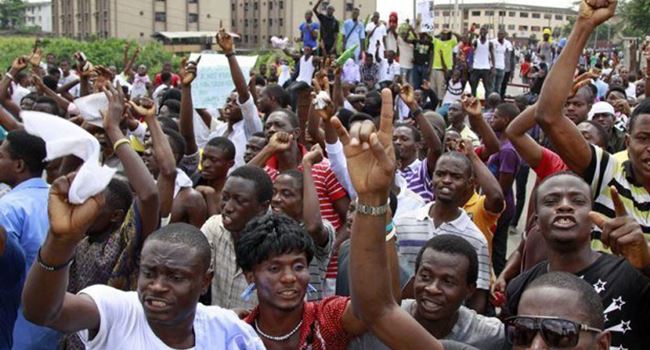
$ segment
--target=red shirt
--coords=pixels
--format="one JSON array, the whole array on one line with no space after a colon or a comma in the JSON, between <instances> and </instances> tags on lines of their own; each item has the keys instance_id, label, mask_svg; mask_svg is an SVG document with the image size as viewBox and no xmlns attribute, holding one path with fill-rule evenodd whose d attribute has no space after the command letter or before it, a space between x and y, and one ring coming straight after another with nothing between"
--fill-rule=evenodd
<instances>
[{"instance_id":1,"label":"red shirt","mask_svg":"<svg viewBox=\"0 0 650 350\"><path fill-rule=\"evenodd\" d=\"M520 72L522 77L523 75L525 78L528 74L530 70L531 64L525 61L521 64Z\"/></svg>"},{"instance_id":2,"label":"red shirt","mask_svg":"<svg viewBox=\"0 0 650 350\"><path fill-rule=\"evenodd\" d=\"M178 85L180 82L180 76L174 73L171 73L172 77L171 78L171 85L174 87L178 86ZM161 73L157 73L154 79L154 86L156 86L156 87L162 84Z\"/></svg>"},{"instance_id":3,"label":"red shirt","mask_svg":"<svg viewBox=\"0 0 650 350\"><path fill-rule=\"evenodd\" d=\"M533 169L537 176L537 185L545 178L555 173L563 171L568 170L567 166L561 158L561 157L554 152L542 146L542 156L539 165Z\"/></svg>"},{"instance_id":4,"label":"red shirt","mask_svg":"<svg viewBox=\"0 0 650 350\"><path fill-rule=\"evenodd\" d=\"M326 298L318 302L304 302L303 321L299 331L300 339L298 350L325 350L338 349L345 350L352 337L345 330L342 325L342 318L350 298L349 297L335 296ZM243 320L255 328L255 321L259 314L259 305Z\"/></svg>"}]
</instances>

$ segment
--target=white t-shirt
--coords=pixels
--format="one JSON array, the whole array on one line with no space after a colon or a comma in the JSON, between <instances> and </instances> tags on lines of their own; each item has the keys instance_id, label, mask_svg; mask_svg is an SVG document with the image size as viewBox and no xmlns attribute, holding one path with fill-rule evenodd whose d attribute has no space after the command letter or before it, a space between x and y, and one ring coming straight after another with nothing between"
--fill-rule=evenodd
<instances>
[{"instance_id":1,"label":"white t-shirt","mask_svg":"<svg viewBox=\"0 0 650 350\"><path fill-rule=\"evenodd\" d=\"M385 25L379 24L376 30L372 33L372 36L368 38L368 44L366 52L370 53L374 56L376 52L377 46L376 47L378 39L380 43L379 52L379 57L383 58L385 49L383 39L387 33ZM374 22L369 22L366 27L366 33L371 33L376 26Z\"/></svg>"},{"instance_id":2,"label":"white t-shirt","mask_svg":"<svg viewBox=\"0 0 650 350\"><path fill-rule=\"evenodd\" d=\"M636 99L636 84L632 82L629 82L627 88L625 89L626 95L628 98L632 98Z\"/></svg>"},{"instance_id":3,"label":"white t-shirt","mask_svg":"<svg viewBox=\"0 0 650 350\"><path fill-rule=\"evenodd\" d=\"M506 54L513 49L511 44L508 40L504 39L503 43L501 43L496 39L492 40L494 51L495 68L500 70L505 69Z\"/></svg>"},{"instance_id":4,"label":"white t-shirt","mask_svg":"<svg viewBox=\"0 0 650 350\"><path fill-rule=\"evenodd\" d=\"M394 77L400 75L400 64L394 60L392 64L389 64L387 59L383 59L380 64L379 75L379 82L388 81L393 81Z\"/></svg>"},{"instance_id":5,"label":"white t-shirt","mask_svg":"<svg viewBox=\"0 0 650 350\"><path fill-rule=\"evenodd\" d=\"M400 36L398 38L398 43L400 55L399 60L400 58L400 64L401 68L408 69L412 69L413 67L414 49L413 45L407 42Z\"/></svg>"},{"instance_id":6,"label":"white t-shirt","mask_svg":"<svg viewBox=\"0 0 650 350\"><path fill-rule=\"evenodd\" d=\"M138 298L137 292L126 292L104 285L93 285L78 292L90 296L97 306L100 316L100 327L98 333L92 340L88 340L88 330L77 332L88 350L97 349L149 349L172 350L155 335L148 323L141 303ZM234 312L215 306L207 306L198 303L194 321L195 349L224 349L233 350L256 349L265 349L264 345L253 329L247 324L239 319Z\"/></svg>"}]
</instances>

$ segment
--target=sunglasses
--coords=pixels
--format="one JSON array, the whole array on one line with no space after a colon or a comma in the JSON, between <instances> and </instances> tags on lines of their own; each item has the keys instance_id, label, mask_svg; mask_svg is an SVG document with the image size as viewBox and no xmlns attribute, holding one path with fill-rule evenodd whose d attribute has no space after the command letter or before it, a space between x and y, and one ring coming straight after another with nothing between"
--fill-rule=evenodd
<instances>
[{"instance_id":1,"label":"sunglasses","mask_svg":"<svg viewBox=\"0 0 650 350\"><path fill-rule=\"evenodd\" d=\"M536 335L539 332L547 346L555 348L566 348L576 346L579 340L581 331L600 333L602 330L572 321L564 319L552 317L532 316L515 316L505 319L506 335L509 343L514 346L530 346Z\"/></svg>"}]
</instances>

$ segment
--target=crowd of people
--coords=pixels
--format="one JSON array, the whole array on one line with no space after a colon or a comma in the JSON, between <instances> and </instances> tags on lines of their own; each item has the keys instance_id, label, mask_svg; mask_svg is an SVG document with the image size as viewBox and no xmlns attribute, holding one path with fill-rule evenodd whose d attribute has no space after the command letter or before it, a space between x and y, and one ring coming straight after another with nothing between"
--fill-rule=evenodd
<instances>
[{"instance_id":1,"label":"crowd of people","mask_svg":"<svg viewBox=\"0 0 650 350\"><path fill-rule=\"evenodd\" d=\"M398 27L396 14L385 24L376 12L367 26L360 22L358 9L340 26L332 6L321 14L319 0L300 26L302 51L284 50L296 61L293 71L286 63L256 68L247 81L238 63L233 35L221 28L215 40L228 62L234 89L221 108L194 108L191 89L202 61L184 59L176 73L169 62L154 76L126 46L123 67L106 67L79 51L71 59L45 55L37 44L32 53L16 58L0 82L0 270L0 349L629 349L650 349L650 296L650 107L644 78L636 81L625 66L601 58L587 61L584 48L592 31L615 14L616 0L583 0L570 37L560 46L541 43L526 56L530 92L517 96L506 95L506 88L516 70L515 50L503 30L492 40L484 27L477 36L443 31L436 35L418 33L409 25ZM508 250L508 236L522 216L525 222L519 245ZM537 177L532 191L525 190L531 168ZM485 100L475 97L479 80L486 89ZM343 52L336 52L338 30L343 30Z\"/></svg>"}]
</instances>

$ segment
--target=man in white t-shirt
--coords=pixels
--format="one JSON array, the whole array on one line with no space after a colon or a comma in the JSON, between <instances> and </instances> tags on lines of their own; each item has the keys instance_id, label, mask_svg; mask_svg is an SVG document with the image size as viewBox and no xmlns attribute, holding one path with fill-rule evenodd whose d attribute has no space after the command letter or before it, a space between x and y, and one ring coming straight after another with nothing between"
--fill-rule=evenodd
<instances>
[{"instance_id":1,"label":"man in white t-shirt","mask_svg":"<svg viewBox=\"0 0 650 350\"><path fill-rule=\"evenodd\" d=\"M379 65L379 84L383 86L390 85L393 81L396 76L400 76L400 64L395 61L395 52L389 49L386 53L386 57L384 60L377 56L377 61Z\"/></svg>"},{"instance_id":2,"label":"man in white t-shirt","mask_svg":"<svg viewBox=\"0 0 650 350\"><path fill-rule=\"evenodd\" d=\"M493 47L494 57L494 62L495 74L492 80L493 84L492 85L491 91L499 93L502 85L505 74L506 68L506 56L510 54L513 49L512 44L506 38L507 33L503 30L498 30L497 39L491 41Z\"/></svg>"},{"instance_id":3,"label":"man in white t-shirt","mask_svg":"<svg viewBox=\"0 0 650 350\"><path fill-rule=\"evenodd\" d=\"M50 231L38 255L37 261L32 267L23 291L24 314L29 321L67 333L77 332L87 349L264 349L263 344L251 327L240 321L234 312L215 306L205 306L198 303L200 296L207 291L213 275L210 246L204 235L194 226L180 223L169 225L151 234L141 249L137 291L126 292L104 285L89 286L76 294L66 292L70 263L77 245L85 236L86 231L99 215L101 204L106 200L103 194L94 196L80 205L70 204L67 200L73 176L62 176L53 183L49 198ZM134 251L132 257L136 257L138 252Z\"/></svg>"},{"instance_id":4,"label":"man in white t-shirt","mask_svg":"<svg viewBox=\"0 0 650 350\"><path fill-rule=\"evenodd\" d=\"M368 43L366 52L373 55L377 52L377 46L379 46L379 54L380 58L384 59L385 43L385 39L387 32L386 27L384 23L379 21L379 16L380 16L378 12L374 12L372 19L366 26L366 38L368 38Z\"/></svg>"}]
</instances>

